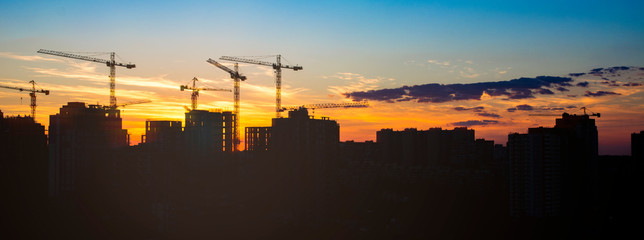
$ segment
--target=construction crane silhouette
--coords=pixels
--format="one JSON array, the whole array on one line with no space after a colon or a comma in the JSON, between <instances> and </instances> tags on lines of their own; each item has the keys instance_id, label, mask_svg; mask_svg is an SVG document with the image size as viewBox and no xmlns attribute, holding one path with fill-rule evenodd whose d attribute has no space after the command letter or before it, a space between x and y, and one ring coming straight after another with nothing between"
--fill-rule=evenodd
<instances>
[{"instance_id":1,"label":"construction crane silhouette","mask_svg":"<svg viewBox=\"0 0 644 240\"><path fill-rule=\"evenodd\" d=\"M584 116L595 116L599 118L601 117L601 113L593 113L589 114L587 113L587 109L586 107L582 107L579 109L584 111ZM567 114L569 114L564 112L563 114L529 114L529 116L561 116Z\"/></svg>"},{"instance_id":2,"label":"construction crane silhouette","mask_svg":"<svg viewBox=\"0 0 644 240\"><path fill-rule=\"evenodd\" d=\"M311 104L307 104L299 106L296 106L284 107L279 110L281 112L289 110L304 109L302 108L308 109L312 109L312 116L315 112L315 109L330 108L362 108L369 107L369 105L368 101L362 101L360 102L338 103L333 103Z\"/></svg>"},{"instance_id":3,"label":"construction crane silhouette","mask_svg":"<svg viewBox=\"0 0 644 240\"><path fill-rule=\"evenodd\" d=\"M153 102L150 100L140 100L138 101L134 101L121 104L118 104L117 107L125 107L130 105L141 104Z\"/></svg>"},{"instance_id":4,"label":"construction crane silhouette","mask_svg":"<svg viewBox=\"0 0 644 240\"><path fill-rule=\"evenodd\" d=\"M115 61L115 52L109 52L110 56L110 60L101 59L93 57L79 55L67 52L66 52L41 49L37 51L39 53L70 58L100 63L106 64L110 69L110 73L109 77L110 83L110 107L116 110L117 104L115 93L115 70L116 66L123 67L130 69L135 68L135 64L129 63L119 63Z\"/></svg>"},{"instance_id":5,"label":"construction crane silhouette","mask_svg":"<svg viewBox=\"0 0 644 240\"><path fill-rule=\"evenodd\" d=\"M35 121L36 107L37 107L36 100L36 93L44 93L45 95L49 95L50 91L48 90L43 90L42 88L39 90L36 89L36 85L35 81L31 80L29 83L32 85L31 89L23 88L8 86L0 85L0 87L4 88L17 90L22 91L29 91L29 95L31 99L31 105L30 103L31 111L31 116Z\"/></svg>"},{"instance_id":6,"label":"construction crane silhouette","mask_svg":"<svg viewBox=\"0 0 644 240\"><path fill-rule=\"evenodd\" d=\"M586 107L582 107L579 109L584 111L584 115L591 116L595 116L599 118L601 117L601 114L599 113L591 113L590 115L586 113L587 108Z\"/></svg>"},{"instance_id":7,"label":"construction crane silhouette","mask_svg":"<svg viewBox=\"0 0 644 240\"><path fill-rule=\"evenodd\" d=\"M226 91L231 92L231 90L229 89L218 89L214 88L196 87L196 82L199 80L195 77L191 80L192 82L192 86L186 85L180 85L180 90L183 91L187 89L192 91L191 98L191 102L192 110L196 110L198 103L199 91Z\"/></svg>"},{"instance_id":8,"label":"construction crane silhouette","mask_svg":"<svg viewBox=\"0 0 644 240\"><path fill-rule=\"evenodd\" d=\"M239 73L238 63L234 63L234 70L231 69L221 64L210 58L207 61L207 62L229 73L234 83L234 112L235 116L234 121L234 130L233 128L234 136L233 147L234 151L238 151L238 147L240 143L239 130L239 117L240 117L239 113L240 105L239 107L240 101L240 81L245 81L247 78Z\"/></svg>"},{"instance_id":9,"label":"construction crane silhouette","mask_svg":"<svg viewBox=\"0 0 644 240\"><path fill-rule=\"evenodd\" d=\"M302 70L304 67L297 65L293 66L287 65L281 65L281 55L275 55L276 59L275 63L268 62L251 59L247 59L238 57L223 56L218 59L228 61L245 63L261 65L267 66L271 66L274 70L275 74L276 90L276 117L278 118L280 117L281 101L281 69L284 68L291 69L295 71Z\"/></svg>"}]
</instances>

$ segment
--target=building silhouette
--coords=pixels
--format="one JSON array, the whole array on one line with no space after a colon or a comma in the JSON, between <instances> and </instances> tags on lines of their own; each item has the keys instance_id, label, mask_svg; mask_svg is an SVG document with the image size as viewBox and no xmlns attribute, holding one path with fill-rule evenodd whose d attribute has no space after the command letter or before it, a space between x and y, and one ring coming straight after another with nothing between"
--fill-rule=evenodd
<instances>
[{"instance_id":1,"label":"building silhouette","mask_svg":"<svg viewBox=\"0 0 644 240\"><path fill-rule=\"evenodd\" d=\"M305 107L288 111L288 118L273 118L272 123L269 152L274 156L275 173L278 177L278 185L281 189L277 192L285 198L277 199L278 211L293 216L298 221L303 221L320 218L325 205L330 204L327 200L329 189L328 179L331 171L336 166L339 155L339 134L340 128L337 122L328 118L316 119L308 115L308 111Z\"/></svg>"},{"instance_id":2,"label":"building silhouette","mask_svg":"<svg viewBox=\"0 0 644 240\"><path fill-rule=\"evenodd\" d=\"M181 139L182 133L182 121L177 121L147 120L146 122L145 135L142 135L142 143L161 145L163 147L175 147L182 143Z\"/></svg>"},{"instance_id":3,"label":"building silhouette","mask_svg":"<svg viewBox=\"0 0 644 240\"><path fill-rule=\"evenodd\" d=\"M47 142L44 126L35 122L32 117L18 116L4 117L0 110L0 196L0 230L1 234L20 234L23 238L31 235L23 232L31 229L19 228L33 224L43 224L42 217L47 210L47 175L48 171L47 152Z\"/></svg>"},{"instance_id":4,"label":"building silhouette","mask_svg":"<svg viewBox=\"0 0 644 240\"><path fill-rule=\"evenodd\" d=\"M494 142L481 139L475 140L475 130L464 127L457 127L452 130L437 128L431 128L427 130L418 130L415 128L408 128L402 131L395 131L392 129L383 129L377 132L377 142L382 152L382 160L387 161L405 166L426 166L451 165L470 166L485 163L493 162Z\"/></svg>"},{"instance_id":5,"label":"building silhouette","mask_svg":"<svg viewBox=\"0 0 644 240\"><path fill-rule=\"evenodd\" d=\"M332 161L337 158L339 147L339 126L337 122L327 118L315 119L308 115L308 110L304 108L288 111L288 118L273 118L272 123L270 142L270 149L278 155L278 159L286 159L300 161L304 164L320 165L315 167L321 167L328 162Z\"/></svg>"},{"instance_id":6,"label":"building silhouette","mask_svg":"<svg viewBox=\"0 0 644 240\"><path fill-rule=\"evenodd\" d=\"M245 127L245 151L268 151L270 145L271 133L271 127Z\"/></svg>"},{"instance_id":7,"label":"building silhouette","mask_svg":"<svg viewBox=\"0 0 644 240\"><path fill-rule=\"evenodd\" d=\"M510 215L515 216L562 216L562 178L561 174L562 164L568 157L567 144L569 140L563 132L552 128L530 128L528 134L520 134L516 133L508 135L508 142L510 181L509 185L510 197Z\"/></svg>"},{"instance_id":8,"label":"building silhouette","mask_svg":"<svg viewBox=\"0 0 644 240\"><path fill-rule=\"evenodd\" d=\"M508 160L510 203L510 214L517 217L526 216L534 217L563 216L571 217L590 216L596 215L598 199L597 185L598 137L594 119L587 115L572 115L564 113L561 118L556 120L555 128L530 128L527 134L514 133L509 135L507 146L509 159Z\"/></svg>"},{"instance_id":9,"label":"building silhouette","mask_svg":"<svg viewBox=\"0 0 644 240\"><path fill-rule=\"evenodd\" d=\"M632 133L633 156L597 156L597 129L591 116L563 114L553 127L530 128L527 133L508 134L507 148L486 139L475 139L475 130L462 127L452 129L432 128L425 130L410 128L399 131L384 129L377 132L377 141L356 142L352 141L340 142L339 124L334 119L310 117L306 108L293 109L286 118L273 118L271 127L246 127L246 152L233 152L234 113L230 112L193 110L186 113L184 127L181 121L147 120L140 145L129 146L127 131L123 129L119 110L72 101L50 118L48 148L44 127L28 117L4 117L0 110L0 185L3 222L14 221L3 228L33 228L34 219L41 218L40 223L50 223L44 233L77 238L140 238L144 239L223 238L310 238L318 233L323 238L336 238L338 233L347 238L510 238L538 232L537 238L560 233L561 228L570 237L588 228L594 233L607 229L602 224L617 226L639 215L641 198L636 193L641 162L636 159L643 133ZM47 193L54 198L44 204L35 200L46 199ZM565 229L575 224L580 228Z\"/></svg>"},{"instance_id":10,"label":"building silhouette","mask_svg":"<svg viewBox=\"0 0 644 240\"><path fill-rule=\"evenodd\" d=\"M46 217L50 209L47 192L48 184L48 161L47 138L45 134L45 127L34 121L33 117L23 116L6 116L0 110L0 196L0 236L19 236L23 238L46 238L42 231L34 231L33 226L41 226L48 223ZM48 229L45 225L44 229Z\"/></svg>"},{"instance_id":11,"label":"building silhouette","mask_svg":"<svg viewBox=\"0 0 644 240\"><path fill-rule=\"evenodd\" d=\"M191 110L185 113L185 122L184 133L185 141L189 150L205 154L211 154L221 152L231 152L235 149L233 145L235 124L234 118L236 117L234 113L229 111L217 111Z\"/></svg>"},{"instance_id":12,"label":"building silhouette","mask_svg":"<svg viewBox=\"0 0 644 240\"><path fill-rule=\"evenodd\" d=\"M66 198L74 198L84 191L92 191L100 172L106 171L103 167L114 154L114 149L125 147L129 145L127 130L122 129L122 120L120 116L120 110L112 109L98 105L87 105L81 102L70 102L61 108L59 113L50 116L49 137L49 191L51 196Z\"/></svg>"},{"instance_id":13,"label":"building silhouette","mask_svg":"<svg viewBox=\"0 0 644 240\"><path fill-rule=\"evenodd\" d=\"M633 160L635 161L644 162L644 131L640 131L640 133L632 133L631 136L631 155Z\"/></svg>"}]
</instances>

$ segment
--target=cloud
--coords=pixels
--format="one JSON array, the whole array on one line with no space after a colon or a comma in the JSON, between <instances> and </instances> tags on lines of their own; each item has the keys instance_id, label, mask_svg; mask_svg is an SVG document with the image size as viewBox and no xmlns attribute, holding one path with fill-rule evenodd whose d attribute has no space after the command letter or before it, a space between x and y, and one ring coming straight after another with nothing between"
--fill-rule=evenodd
<instances>
[{"instance_id":1,"label":"cloud","mask_svg":"<svg viewBox=\"0 0 644 240\"><path fill-rule=\"evenodd\" d=\"M468 78L476 78L480 76L480 74L476 72L473 68L469 67L465 67L464 70L462 70L459 72L461 77Z\"/></svg>"},{"instance_id":2,"label":"cloud","mask_svg":"<svg viewBox=\"0 0 644 240\"><path fill-rule=\"evenodd\" d=\"M443 62L435 60L433 60L431 59L426 62L437 65L446 67L451 65L449 61L445 61Z\"/></svg>"},{"instance_id":3,"label":"cloud","mask_svg":"<svg viewBox=\"0 0 644 240\"><path fill-rule=\"evenodd\" d=\"M552 91L548 89L542 89L544 88L540 89L539 88L538 93L541 94L547 95L554 94L554 92L552 92Z\"/></svg>"},{"instance_id":4,"label":"cloud","mask_svg":"<svg viewBox=\"0 0 644 240\"><path fill-rule=\"evenodd\" d=\"M576 84L576 86L583 87L588 87L589 83L590 82L585 81L584 82L580 82Z\"/></svg>"},{"instance_id":5,"label":"cloud","mask_svg":"<svg viewBox=\"0 0 644 240\"><path fill-rule=\"evenodd\" d=\"M529 111L535 109L530 105L525 104L521 105L518 105L516 106L517 110L525 111Z\"/></svg>"},{"instance_id":6,"label":"cloud","mask_svg":"<svg viewBox=\"0 0 644 240\"><path fill-rule=\"evenodd\" d=\"M614 87L619 87L620 85L614 80L610 81L606 81L600 82L603 84Z\"/></svg>"},{"instance_id":7,"label":"cloud","mask_svg":"<svg viewBox=\"0 0 644 240\"><path fill-rule=\"evenodd\" d=\"M570 73L569 76L573 77L577 77L585 75L587 73Z\"/></svg>"},{"instance_id":8,"label":"cloud","mask_svg":"<svg viewBox=\"0 0 644 240\"><path fill-rule=\"evenodd\" d=\"M479 116L486 117L497 118L501 118L501 116L497 114L493 113L483 112L479 113L476 114Z\"/></svg>"},{"instance_id":9,"label":"cloud","mask_svg":"<svg viewBox=\"0 0 644 240\"><path fill-rule=\"evenodd\" d=\"M639 69L637 67L619 66L614 66L616 67L604 68L596 68L591 70L588 74L598 76L606 75L606 74L614 76L619 76L621 71L622 72L628 71L631 70L637 70ZM639 70L642 70L641 67Z\"/></svg>"},{"instance_id":10,"label":"cloud","mask_svg":"<svg viewBox=\"0 0 644 240\"><path fill-rule=\"evenodd\" d=\"M508 112L523 111L562 111L566 109L563 107L553 107L539 106L537 107L526 104L521 104L523 105L518 105L512 108L508 108L507 110ZM574 106L569 106L565 108L577 108Z\"/></svg>"},{"instance_id":11,"label":"cloud","mask_svg":"<svg viewBox=\"0 0 644 240\"><path fill-rule=\"evenodd\" d=\"M26 61L46 61L59 62L63 62L63 60L54 58L49 58L36 55L28 56L17 55L9 52L0 52L0 57L2 57L19 60Z\"/></svg>"},{"instance_id":12,"label":"cloud","mask_svg":"<svg viewBox=\"0 0 644 240\"><path fill-rule=\"evenodd\" d=\"M491 124L496 124L500 122L496 120L466 120L468 121L455 122L451 123L451 125L456 126L468 127L475 126L483 126Z\"/></svg>"},{"instance_id":13,"label":"cloud","mask_svg":"<svg viewBox=\"0 0 644 240\"><path fill-rule=\"evenodd\" d=\"M104 83L105 82L109 82L109 77L94 72L95 68L90 66L89 68L80 66L80 70L64 71L56 69L34 68L26 68L34 72L47 75L73 79L82 79L91 81ZM179 84L176 83L170 80L164 79L164 76L147 78L143 77L121 76L116 75L116 85L124 85L144 87L151 87L171 89L178 89Z\"/></svg>"},{"instance_id":14,"label":"cloud","mask_svg":"<svg viewBox=\"0 0 644 240\"><path fill-rule=\"evenodd\" d=\"M571 91L569 89L562 87L558 87L555 89L561 92Z\"/></svg>"},{"instance_id":15,"label":"cloud","mask_svg":"<svg viewBox=\"0 0 644 240\"><path fill-rule=\"evenodd\" d=\"M404 86L399 88L361 91L342 93L345 97L360 101L363 100L370 100L392 102L402 99L409 100L415 100L419 103L429 102L436 103L463 100L480 100L482 95L485 93L491 96L505 96L511 99L518 99L533 98L535 94L543 93L550 94L546 91L542 91L543 87L562 86L574 81L568 77L539 76L534 78L522 78L506 81L486 82L463 84L441 84L435 83L410 86Z\"/></svg>"},{"instance_id":16,"label":"cloud","mask_svg":"<svg viewBox=\"0 0 644 240\"><path fill-rule=\"evenodd\" d=\"M472 108L462 107L458 106L460 107L454 107L453 109L460 112L461 111L471 111L475 113L479 116L486 117L497 118L501 118L501 116L497 114L484 111L485 108L481 106L473 107Z\"/></svg>"},{"instance_id":17,"label":"cloud","mask_svg":"<svg viewBox=\"0 0 644 240\"><path fill-rule=\"evenodd\" d=\"M595 92L587 91L586 92L584 95L584 96L591 97L598 97L612 95L622 95L619 93L608 91L599 91Z\"/></svg>"},{"instance_id":18,"label":"cloud","mask_svg":"<svg viewBox=\"0 0 644 240\"><path fill-rule=\"evenodd\" d=\"M380 83L384 79L380 77L373 78L369 78L357 73L339 72L334 75L330 76L324 76L321 78L330 79L337 79L342 80L347 83L347 85L341 86L329 86L328 91L338 95L342 95L347 92L360 91L369 90L378 88ZM385 80L392 81L391 77L390 79Z\"/></svg>"},{"instance_id":19,"label":"cloud","mask_svg":"<svg viewBox=\"0 0 644 240\"><path fill-rule=\"evenodd\" d=\"M621 86L641 86L644 84L640 83L634 83L630 82L632 83L626 83Z\"/></svg>"},{"instance_id":20,"label":"cloud","mask_svg":"<svg viewBox=\"0 0 644 240\"><path fill-rule=\"evenodd\" d=\"M475 112L480 112L485 108L481 106L477 106L479 107L468 108L464 107L455 107L454 110L459 111L467 111L471 110Z\"/></svg>"}]
</instances>

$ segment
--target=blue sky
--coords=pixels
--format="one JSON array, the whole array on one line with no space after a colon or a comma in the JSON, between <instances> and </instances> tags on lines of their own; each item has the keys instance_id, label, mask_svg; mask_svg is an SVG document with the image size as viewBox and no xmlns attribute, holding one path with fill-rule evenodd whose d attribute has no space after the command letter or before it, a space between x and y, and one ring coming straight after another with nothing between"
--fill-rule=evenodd
<instances>
[{"instance_id":1,"label":"blue sky","mask_svg":"<svg viewBox=\"0 0 644 240\"><path fill-rule=\"evenodd\" d=\"M468 83L499 81L543 75L559 76L600 67L625 66L644 66L644 1L320 1L316 2L288 1L0 1L0 84L12 84L33 79L48 87L62 91L77 86L98 89L105 87L100 77L108 75L107 69L96 64L72 62L49 56L45 60L33 57L39 48L79 52L117 52L121 61L137 63L137 69L117 69L117 98L129 100L148 94L162 96L166 99L184 100L189 96L179 91L169 91L170 86L184 84L194 77L204 78L208 84L229 84L226 74L204 62L209 58L282 54L287 63L303 65L304 71L284 71L284 105L347 101L340 92L400 87L404 85ZM271 70L260 66L242 65L241 70L249 76L246 91L242 85L242 109L246 106L250 125L270 123L271 108L261 103L271 102L270 88L274 86ZM64 97L42 97L44 116L51 113L68 101L108 102L103 93L86 97L71 94ZM4 113L23 114L17 98L2 90L0 106ZM203 98L204 106L228 105L231 96L213 95ZM160 89L142 87L136 81L159 84ZM381 127L389 127L385 123L363 130L375 133ZM421 122L418 127L438 126L441 122ZM172 118L181 116L182 107L176 103L179 114L171 113ZM145 117L141 116L127 121L144 121ZM419 111L430 111L431 106L422 106ZM511 130L520 131L527 126L521 125ZM77 81L83 77L93 81ZM361 124L345 122L347 126ZM141 128L138 123L131 128Z\"/></svg>"},{"instance_id":2,"label":"blue sky","mask_svg":"<svg viewBox=\"0 0 644 240\"><path fill-rule=\"evenodd\" d=\"M500 66L512 63L539 73L556 71L585 70L590 66L622 65L643 63L644 47L644 1L638 1L466 1L322 1L315 3L296 1L180 1L174 2L142 1L1 1L0 20L2 47L30 51L34 48L26 43L33 41L43 47L103 51L112 50L126 52L138 50L143 54L155 52L180 58L196 52L228 53L239 55L264 55L279 52L294 59L312 60L319 59L331 67L372 70L364 59L378 60L380 65L394 64L404 59L432 57L447 60L458 58L492 62Z\"/></svg>"}]
</instances>

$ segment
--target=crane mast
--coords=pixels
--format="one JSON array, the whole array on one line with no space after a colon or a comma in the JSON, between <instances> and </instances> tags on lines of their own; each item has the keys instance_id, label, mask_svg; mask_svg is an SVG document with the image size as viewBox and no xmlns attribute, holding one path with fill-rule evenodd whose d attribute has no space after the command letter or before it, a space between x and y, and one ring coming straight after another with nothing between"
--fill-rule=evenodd
<instances>
[{"instance_id":1,"label":"crane mast","mask_svg":"<svg viewBox=\"0 0 644 240\"><path fill-rule=\"evenodd\" d=\"M192 82L192 86L186 85L180 85L180 90L183 91L187 89L192 91L191 98L191 102L192 110L196 109L198 105L198 101L199 91L226 91L230 92L232 90L228 89L220 89L212 88L196 87L196 82L199 80L195 77L191 80Z\"/></svg>"},{"instance_id":2,"label":"crane mast","mask_svg":"<svg viewBox=\"0 0 644 240\"><path fill-rule=\"evenodd\" d=\"M240 94L240 81L245 81L247 78L239 73L238 63L234 63L234 70L231 69L214 60L209 58L207 62L229 73L234 83L234 112L235 116L234 121L234 136L233 147L234 151L238 151L238 147L240 142L239 131Z\"/></svg>"},{"instance_id":3,"label":"crane mast","mask_svg":"<svg viewBox=\"0 0 644 240\"><path fill-rule=\"evenodd\" d=\"M293 66L287 65L281 65L281 55L276 55L276 62L274 63L264 61L260 61L251 59L246 59L238 57L224 56L220 57L221 60L236 62L240 62L254 64L258 65L271 66L274 70L275 74L276 90L276 108L275 106L276 113L276 117L279 118L282 109L281 104L281 87L282 79L281 81L282 73L282 68L291 69L295 71L302 70L302 66L297 65Z\"/></svg>"},{"instance_id":4,"label":"crane mast","mask_svg":"<svg viewBox=\"0 0 644 240\"><path fill-rule=\"evenodd\" d=\"M40 49L36 52L40 53L69 58L88 61L106 64L110 69L110 73L109 77L110 83L110 107L116 110L117 104L115 93L115 82L116 80L115 76L116 66L122 67L126 67L128 69L136 68L135 64L127 63L120 63L115 61L115 52L110 52L110 59L108 60L87 56L80 55L67 52Z\"/></svg>"},{"instance_id":5,"label":"crane mast","mask_svg":"<svg viewBox=\"0 0 644 240\"><path fill-rule=\"evenodd\" d=\"M49 95L50 91L41 89L39 90L36 89L36 85L35 81L31 80L29 83L32 85L30 89L15 87L0 85L0 87L4 88L17 90L22 91L29 91L29 95L31 100L30 102L31 114L32 117L35 121L36 107L37 107L36 100L36 93L44 93L45 95Z\"/></svg>"}]
</instances>

